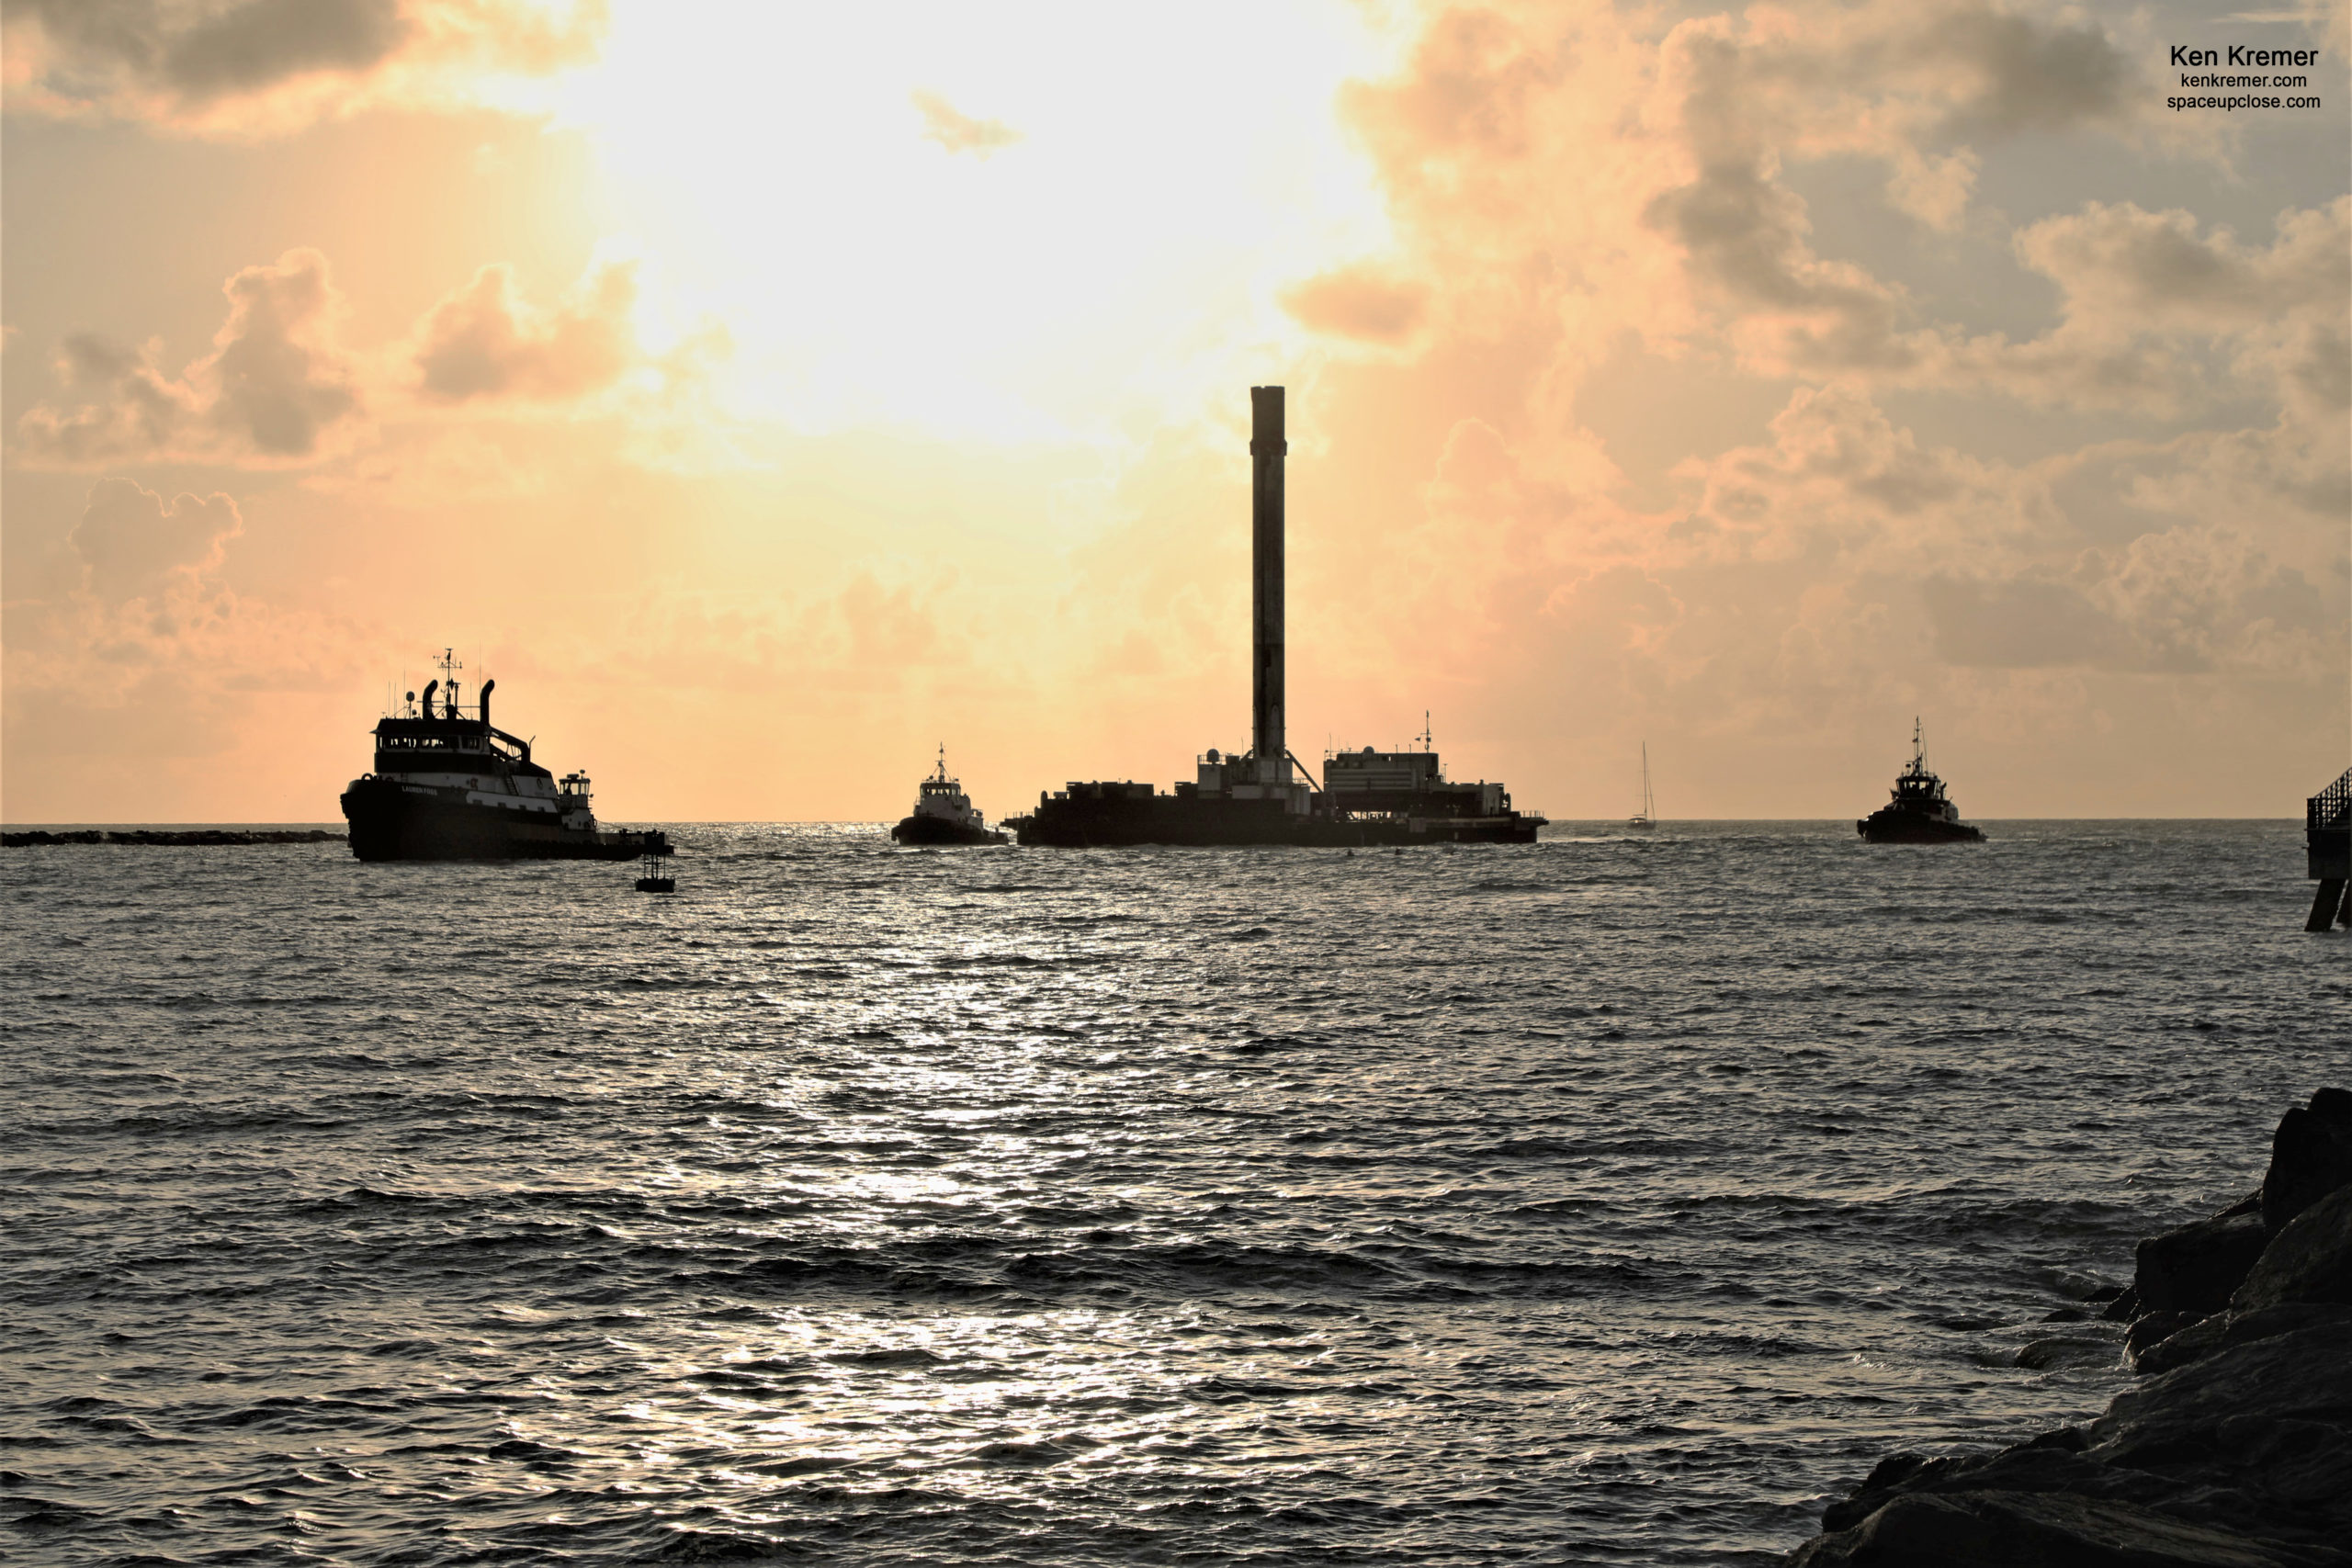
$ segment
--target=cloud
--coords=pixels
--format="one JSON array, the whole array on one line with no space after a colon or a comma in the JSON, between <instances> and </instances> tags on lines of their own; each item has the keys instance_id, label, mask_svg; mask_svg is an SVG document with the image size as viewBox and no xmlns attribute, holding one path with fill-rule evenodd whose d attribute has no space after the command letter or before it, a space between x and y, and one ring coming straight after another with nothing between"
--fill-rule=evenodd
<instances>
[{"instance_id":1,"label":"cloud","mask_svg":"<svg viewBox=\"0 0 2352 1568\"><path fill-rule=\"evenodd\" d=\"M198 761L243 750L253 757L248 775L272 795L261 814L312 819L324 814L304 786L334 773L306 764L323 745L347 744L345 727L290 721L288 699L305 700L314 714L322 693L350 694L365 666L366 638L345 618L242 597L220 581L228 546L243 533L239 506L228 494L164 496L125 478L110 477L94 485L66 542L82 565L81 591L10 604L5 711L10 796L51 818L169 818L177 813L232 819L254 808L237 806L240 785Z\"/></svg>"},{"instance_id":2,"label":"cloud","mask_svg":"<svg viewBox=\"0 0 2352 1568\"><path fill-rule=\"evenodd\" d=\"M1798 389L1770 423L1769 440L1684 464L1678 475L1699 489L1699 500L1673 526L1670 536L1686 541L1693 561L1807 560L1816 571L1861 570L1908 574L2018 547L2026 539L2064 525L2042 478L1921 441L1860 390L1835 386Z\"/></svg>"},{"instance_id":3,"label":"cloud","mask_svg":"<svg viewBox=\"0 0 2352 1568\"><path fill-rule=\"evenodd\" d=\"M1964 147L1946 155L1909 149L1894 149L1885 194L1891 206L1931 229L1951 233L1961 230L1982 162L1973 150Z\"/></svg>"},{"instance_id":4,"label":"cloud","mask_svg":"<svg viewBox=\"0 0 2352 1568\"><path fill-rule=\"evenodd\" d=\"M1863 0L1852 5L1767 5L1679 20L1602 4L1525 5L1496 0L1433 16L1394 77L1345 89L1340 112L1377 164L1401 233L1403 265L1366 265L1364 275L1428 285L1423 320L1494 333L1557 325L1561 355L1600 357L1607 335L1631 330L1656 351L1724 353L1739 369L1762 377L1863 376L1879 381L1933 380L1944 372L1957 332L1900 282L1817 247L1811 211L1790 171L1836 157L1880 164L1887 209L1945 234L1966 231L1986 147L2022 135L2092 131L2131 141L2155 134L2131 57L2099 25L1977 0Z\"/></svg>"},{"instance_id":5,"label":"cloud","mask_svg":"<svg viewBox=\"0 0 2352 1568\"><path fill-rule=\"evenodd\" d=\"M2352 395L2352 197L2340 197L2324 207L2283 211L2269 246L2245 245L2227 227L2209 227L2184 209L2150 212L2132 203L2096 203L2018 229L2011 242L2020 265L2051 279L2061 292L2061 321L2050 332L2020 344L1992 335L1956 345L1943 369L1948 382L1976 385L2040 404L2089 404L2176 413L2223 397L2267 397L2305 421L2339 419Z\"/></svg>"},{"instance_id":6,"label":"cloud","mask_svg":"<svg viewBox=\"0 0 2352 1568\"><path fill-rule=\"evenodd\" d=\"M592 59L608 23L604 0L18 0L6 17L6 83L10 109L58 118L125 119L195 133L236 135L289 129L320 118L378 106L434 107L469 102L481 77L545 74Z\"/></svg>"},{"instance_id":7,"label":"cloud","mask_svg":"<svg viewBox=\"0 0 2352 1568\"><path fill-rule=\"evenodd\" d=\"M956 586L952 575L932 571L921 581L886 581L872 570L857 570L841 583L779 595L733 583L708 592L680 589L674 582L642 582L607 607L608 621L571 622L549 629L537 655L570 680L615 688L647 686L671 693L723 694L735 702L752 694L803 712L861 705L877 694L895 694L942 671L961 673L973 654L967 641L949 621Z\"/></svg>"},{"instance_id":8,"label":"cloud","mask_svg":"<svg viewBox=\"0 0 2352 1568\"><path fill-rule=\"evenodd\" d=\"M179 33L143 39L141 52L172 91L196 103L261 90L285 79L317 73L360 74L380 64L408 40L411 29L394 0L248 0L245 4L206 17Z\"/></svg>"},{"instance_id":9,"label":"cloud","mask_svg":"<svg viewBox=\"0 0 2352 1568\"><path fill-rule=\"evenodd\" d=\"M2043 405L2105 408L2167 417L2253 392L2321 415L2352 385L2345 203L2289 212L2267 250L2205 228L2190 214L2096 202L2013 231L2016 265L2059 284L2060 323L2030 338L1975 332L1939 311L1952 291L1921 288L1821 246L1802 175L1831 160L1870 159L1883 167L1885 209L1960 242L1997 236L2006 220L1972 205L1990 150L2023 135L2108 138L2143 152L2199 136L2150 109L2163 99L2117 38L2095 22L1973 0L1771 5L1667 23L1599 4L1518 5L1498 1L1433 17L1395 76L1343 91L1340 111L1378 166L1399 236L1398 254L1307 280L1281 298L1295 318L1327 337L1437 345L1473 335L1537 344L1550 358L1537 378L1555 407L1630 332L1649 354L1724 365L1752 377L1952 389ZM1988 277L1987 294L2020 292Z\"/></svg>"},{"instance_id":10,"label":"cloud","mask_svg":"<svg viewBox=\"0 0 2352 1568\"><path fill-rule=\"evenodd\" d=\"M34 463L80 468L133 458L273 465L307 460L350 430L362 412L357 366L336 341L345 309L323 255L298 248L270 265L243 268L224 284L230 314L214 339L214 350L173 378L156 367L157 348L126 349L84 334L66 339L57 367L70 394L86 399L68 407L44 402L28 411L17 426L23 455Z\"/></svg>"},{"instance_id":11,"label":"cloud","mask_svg":"<svg viewBox=\"0 0 2352 1568\"><path fill-rule=\"evenodd\" d=\"M1630 807L1590 784L1647 735L1669 786L1676 750L1739 782L1741 812L1839 809L1838 750L1874 736L1860 783L1875 795L1917 711L1940 734L2009 745L2007 808L2119 810L2112 756L2150 738L2276 778L2327 738L2296 717L2342 689L2352 203L2290 157L2265 173L2293 206L2266 231L2192 157L2215 131L2153 118L2139 36L2044 4L1790 0L1713 15L1565 0L1433 5L1392 73L1342 93L1342 117L1381 185L1393 248L1297 253L1275 294L1303 361L1277 373L1257 337L1203 357L1293 386L1293 677L1301 734L1392 739L1430 705L1454 766L1503 773L1534 805ZM310 457L270 457L209 361L74 339L41 418L51 462L85 409L82 452L309 465L272 516L319 529L315 605L408 617L403 641L490 601L556 681L576 682L583 727L675 724L674 696L738 750L700 814L802 814L849 787L803 757L886 753L894 724L1026 737L1000 752L1012 794L1099 769L1165 778L1171 726L1223 745L1246 710L1246 468L1238 434L1204 448L1190 431L1035 459L762 430L716 481L656 468L641 454L712 430L686 355L642 340L635 273L595 268L570 292L537 292L492 266L359 354L313 333L326 354L288 384L349 389L355 409L313 418ZM136 704L157 736L176 714L239 711L200 676L270 679L254 649L340 635L228 595L212 568L219 517L132 489L121 536L152 544L142 592L108 609L96 588L11 615L11 682L57 693L61 726L104 700ZM935 98L900 129L978 157L1003 132ZM2267 783L2193 791L2165 771L2137 807L2249 809ZM13 643L47 615L76 665L51 682ZM754 696L791 716L797 751L726 719ZM462 542L473 565L457 581L397 570ZM555 614L496 589L548 570ZM327 773L346 773L351 694L344 694ZM731 797L744 780L792 780L755 807ZM619 647L656 651L652 674L612 661ZM413 41L367 77L390 92ZM1970 764L1972 810L1995 770Z\"/></svg>"},{"instance_id":12,"label":"cloud","mask_svg":"<svg viewBox=\"0 0 2352 1568\"><path fill-rule=\"evenodd\" d=\"M1367 267L1351 267L1322 273L1282 292L1279 298L1283 310L1312 331L1333 336L1390 345L1409 338L1425 317L1429 291L1417 282L1395 280Z\"/></svg>"},{"instance_id":13,"label":"cloud","mask_svg":"<svg viewBox=\"0 0 2352 1568\"><path fill-rule=\"evenodd\" d=\"M1575 735L1551 752L1569 771L1617 724L1731 737L1762 773L1817 777L1821 745L1867 715L1943 710L2001 734L2084 735L2101 705L2161 728L2162 679L2244 693L2340 685L2344 507L2352 502L2344 417L2352 390L2352 207L2324 181L2266 237L2216 226L2207 197L2037 207L2021 224L1979 194L2050 203L2129 156L2154 191L2206 192L2216 130L2165 121L2136 20L1987 0L1759 4L1706 16L1597 4L1485 0L1430 16L1393 73L1344 90L1340 113L1381 179L1396 245L1277 296L1292 317L1327 339L1397 345L1377 362L1326 351L1298 407L1340 477L1316 479L1317 504L1347 521L1324 586L1349 609L1296 641L1390 702L1433 683L1488 710L1498 733Z\"/></svg>"},{"instance_id":14,"label":"cloud","mask_svg":"<svg viewBox=\"0 0 2352 1568\"><path fill-rule=\"evenodd\" d=\"M709 322L657 354L639 342L633 321L638 286L634 262L603 264L551 307L535 307L519 297L510 266L492 264L430 308L401 340L365 354L347 349L339 334L347 311L323 255L296 249L271 265L243 268L224 285L230 310L209 353L174 376L162 367L159 344L128 348L85 333L65 337L54 357L59 389L18 419L16 456L29 466L84 469L140 460L278 468L343 459L384 435L379 423L466 411L500 414L556 410L616 417L656 467L722 460L729 422L707 404L707 373L732 347L723 326Z\"/></svg>"},{"instance_id":15,"label":"cloud","mask_svg":"<svg viewBox=\"0 0 2352 1568\"><path fill-rule=\"evenodd\" d=\"M1022 139L1020 132L998 121L977 118L959 112L938 93L918 90L910 95L910 101L923 118L925 139L933 141L951 153L968 152L982 160Z\"/></svg>"},{"instance_id":16,"label":"cloud","mask_svg":"<svg viewBox=\"0 0 2352 1568\"><path fill-rule=\"evenodd\" d=\"M2146 331L2154 323L2210 333L2233 332L2295 310L2342 306L2352 279L2352 197L2343 197L2323 209L2289 210L2278 217L2277 242L2265 251L2245 247L2225 227L2210 231L2187 209L2149 212L2132 203L2090 203L2076 212L2046 220L2019 231L2014 242L2021 263L2056 281L2066 295L2067 322L2111 339Z\"/></svg>"},{"instance_id":17,"label":"cloud","mask_svg":"<svg viewBox=\"0 0 2352 1568\"><path fill-rule=\"evenodd\" d=\"M1663 193L1653 201L1645 216L1681 246L1690 273L1709 299L1725 304L1736 318L1732 333L1748 365L1769 370L1906 369L1917 362L1920 351L1899 333L1900 295L1859 266L1817 258L1805 242L1809 227L1804 202L1772 177L1771 161L1724 163L1704 168L1691 184Z\"/></svg>"},{"instance_id":18,"label":"cloud","mask_svg":"<svg viewBox=\"0 0 2352 1568\"><path fill-rule=\"evenodd\" d=\"M573 297L548 310L535 310L516 299L512 268L502 263L482 267L469 284L434 305L421 323L413 356L420 393L430 402L455 403L476 399L511 398L542 401L572 400L611 385L642 358L630 320L638 291L634 263L607 265L592 273Z\"/></svg>"},{"instance_id":19,"label":"cloud","mask_svg":"<svg viewBox=\"0 0 2352 1568\"><path fill-rule=\"evenodd\" d=\"M1873 158L1888 168L1885 197L1890 208L1947 233L1962 230L1983 158L1968 142L2092 126L2125 132L2135 77L2116 44L2096 25L2073 26L1972 0L1899 6L1882 2L1846 7L1753 7L1736 17L1688 21L1673 28L1657 47L1657 81L1677 107L1671 135L1690 172L1647 199L1645 220L1679 247L1701 311L1713 316L1747 368L1764 374L1873 373L1882 377L1934 376L1945 361L1942 343L1905 290L1850 262L1822 257L1813 249L1809 207L1783 177L1789 163L1837 155Z\"/></svg>"},{"instance_id":20,"label":"cloud","mask_svg":"<svg viewBox=\"0 0 2352 1568\"><path fill-rule=\"evenodd\" d=\"M1995 668L2041 668L2103 664L2110 661L2123 642L2120 629L2076 587L2067 582L2016 579L1991 581L1937 576L1923 583L1923 595L1934 626L1937 652L1956 664Z\"/></svg>"},{"instance_id":21,"label":"cloud","mask_svg":"<svg viewBox=\"0 0 2352 1568\"><path fill-rule=\"evenodd\" d=\"M2321 674L2338 631L2321 590L2301 572L2271 560L2265 551L2234 529L2192 527L2142 536L2117 552L2090 552L2066 569L1994 579L1936 576L1921 585L1939 656L1958 665L1994 668L2086 668L2140 673Z\"/></svg>"},{"instance_id":22,"label":"cloud","mask_svg":"<svg viewBox=\"0 0 2352 1568\"><path fill-rule=\"evenodd\" d=\"M109 478L99 482L88 494L85 511L67 538L84 565L85 583L98 597L111 603L157 593L172 581L192 580L220 565L228 541L243 533L243 520L233 498L220 492L203 497L183 492L169 502L126 478Z\"/></svg>"},{"instance_id":23,"label":"cloud","mask_svg":"<svg viewBox=\"0 0 2352 1568\"><path fill-rule=\"evenodd\" d=\"M1505 10L1464 6L1441 12L1417 42L1406 74L1389 83L1351 85L1342 96L1343 110L1398 173L1406 161L1430 172L1465 154L1483 158L1516 156L1529 150L1539 96L1564 74L1542 33L1521 24Z\"/></svg>"},{"instance_id":24,"label":"cloud","mask_svg":"<svg viewBox=\"0 0 2352 1568\"><path fill-rule=\"evenodd\" d=\"M1910 64L1934 63L1957 78L1940 130L1954 137L1984 137L2064 130L2086 122L2117 122L2126 118L2138 76L2105 29L2095 24L2046 23L2029 16L1979 2L1923 10L1917 29L1901 46Z\"/></svg>"},{"instance_id":25,"label":"cloud","mask_svg":"<svg viewBox=\"0 0 2352 1568\"><path fill-rule=\"evenodd\" d=\"M13 606L5 720L11 802L41 801L39 813L55 819L153 819L183 812L199 818L315 820L334 815L333 794L320 784L348 775L351 700L385 664L381 638L340 615L273 606L184 573L156 593L113 604L93 594ZM246 773L183 764L240 751L251 759Z\"/></svg>"}]
</instances>

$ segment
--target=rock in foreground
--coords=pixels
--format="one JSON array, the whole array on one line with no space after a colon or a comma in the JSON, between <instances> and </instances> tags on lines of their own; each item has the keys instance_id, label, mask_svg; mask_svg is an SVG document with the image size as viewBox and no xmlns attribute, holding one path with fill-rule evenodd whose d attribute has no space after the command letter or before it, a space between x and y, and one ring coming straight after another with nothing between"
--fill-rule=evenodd
<instances>
[{"instance_id":1,"label":"rock in foreground","mask_svg":"<svg viewBox=\"0 0 2352 1568\"><path fill-rule=\"evenodd\" d=\"M1994 1453L1934 1459L1902 1453L1883 1461L1851 1496L1825 1510L1825 1530L1791 1557L1803 1568L2352 1568L2352 1094L2331 1089L2282 1122L2262 1192L2219 1215L2143 1243L2128 1306L2134 1366L2147 1380L2119 1395L2098 1421Z\"/></svg>"}]
</instances>

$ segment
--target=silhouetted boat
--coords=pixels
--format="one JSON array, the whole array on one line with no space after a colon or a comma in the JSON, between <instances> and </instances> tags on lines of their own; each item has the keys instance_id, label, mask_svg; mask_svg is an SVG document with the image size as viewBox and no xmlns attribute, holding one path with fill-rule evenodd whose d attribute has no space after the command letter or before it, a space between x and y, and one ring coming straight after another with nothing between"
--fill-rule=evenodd
<instances>
[{"instance_id":1,"label":"silhouetted boat","mask_svg":"<svg viewBox=\"0 0 2352 1568\"><path fill-rule=\"evenodd\" d=\"M340 798L353 854L363 861L543 858L622 860L673 852L661 831L605 831L592 814L590 780L577 772L558 783L548 769L532 761L530 742L491 727L489 705L495 680L482 683L474 717L461 716L454 656L445 649L441 678L426 683L422 703L407 693L401 711L376 725L374 770L353 781Z\"/></svg>"},{"instance_id":2,"label":"silhouetted boat","mask_svg":"<svg viewBox=\"0 0 2352 1568\"><path fill-rule=\"evenodd\" d=\"M1646 747L1644 741L1642 748L1642 784L1643 804L1639 812L1628 819L1627 826L1632 829L1645 830L1652 829L1657 827L1646 759Z\"/></svg>"},{"instance_id":3,"label":"silhouetted boat","mask_svg":"<svg viewBox=\"0 0 2352 1568\"><path fill-rule=\"evenodd\" d=\"M983 815L973 806L956 780L945 773L943 744L934 773L922 781L914 811L892 828L891 836L899 844L915 846L995 845L1008 843L1007 834L987 829Z\"/></svg>"},{"instance_id":4,"label":"silhouetted boat","mask_svg":"<svg viewBox=\"0 0 2352 1568\"><path fill-rule=\"evenodd\" d=\"M1981 840L1984 836L1979 829L1961 821L1956 809L1946 796L1943 782L1925 767L1920 725L1915 717L1914 756L1894 784L1890 803L1857 823L1857 832L1871 843L1940 843Z\"/></svg>"}]
</instances>

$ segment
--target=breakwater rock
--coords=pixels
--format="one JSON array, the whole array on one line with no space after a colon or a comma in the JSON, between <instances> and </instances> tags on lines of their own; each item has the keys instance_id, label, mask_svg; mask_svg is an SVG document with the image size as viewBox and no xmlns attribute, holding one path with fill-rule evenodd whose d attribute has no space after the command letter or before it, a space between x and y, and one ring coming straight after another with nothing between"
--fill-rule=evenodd
<instances>
[{"instance_id":1,"label":"breakwater rock","mask_svg":"<svg viewBox=\"0 0 2352 1568\"><path fill-rule=\"evenodd\" d=\"M119 830L84 829L55 831L35 829L0 833L0 847L28 847L75 844L115 844L178 847L345 842L346 834L318 829L207 829L181 830L153 829Z\"/></svg>"},{"instance_id":2,"label":"breakwater rock","mask_svg":"<svg viewBox=\"0 0 2352 1568\"><path fill-rule=\"evenodd\" d=\"M1788 1559L1797 1568L2352 1568L2352 1091L2325 1089L2281 1120L2261 1190L2220 1213L2141 1243L2132 1287L2110 1303L2105 1316L2131 1323L2126 1352L2143 1381L2116 1397L2102 1416L1994 1453L1934 1458L1902 1452L1883 1460L1852 1495L1825 1510L1824 1531Z\"/></svg>"}]
</instances>

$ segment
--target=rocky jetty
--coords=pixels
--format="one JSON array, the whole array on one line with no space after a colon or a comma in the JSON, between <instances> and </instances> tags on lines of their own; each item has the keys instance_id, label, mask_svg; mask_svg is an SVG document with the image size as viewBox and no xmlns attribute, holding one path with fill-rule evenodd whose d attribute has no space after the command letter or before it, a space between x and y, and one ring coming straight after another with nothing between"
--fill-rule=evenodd
<instances>
[{"instance_id":1,"label":"rocky jetty","mask_svg":"<svg viewBox=\"0 0 2352 1568\"><path fill-rule=\"evenodd\" d=\"M113 844L176 847L240 846L243 845L345 842L346 834L318 829L207 829L181 830L142 829L131 830L81 829L62 831L27 830L0 833L0 847L28 847L75 844Z\"/></svg>"},{"instance_id":2,"label":"rocky jetty","mask_svg":"<svg viewBox=\"0 0 2352 1568\"><path fill-rule=\"evenodd\" d=\"M1881 1461L1853 1495L1825 1510L1824 1531L1787 1560L1801 1568L2352 1568L2352 1091L2330 1088L2285 1113L2260 1190L2220 1213L2140 1243L2132 1286L2109 1303L2105 1316L2131 1324L2126 1351L2142 1380L2086 1427L2062 1428L1996 1453L1933 1458L1901 1452Z\"/></svg>"}]
</instances>

